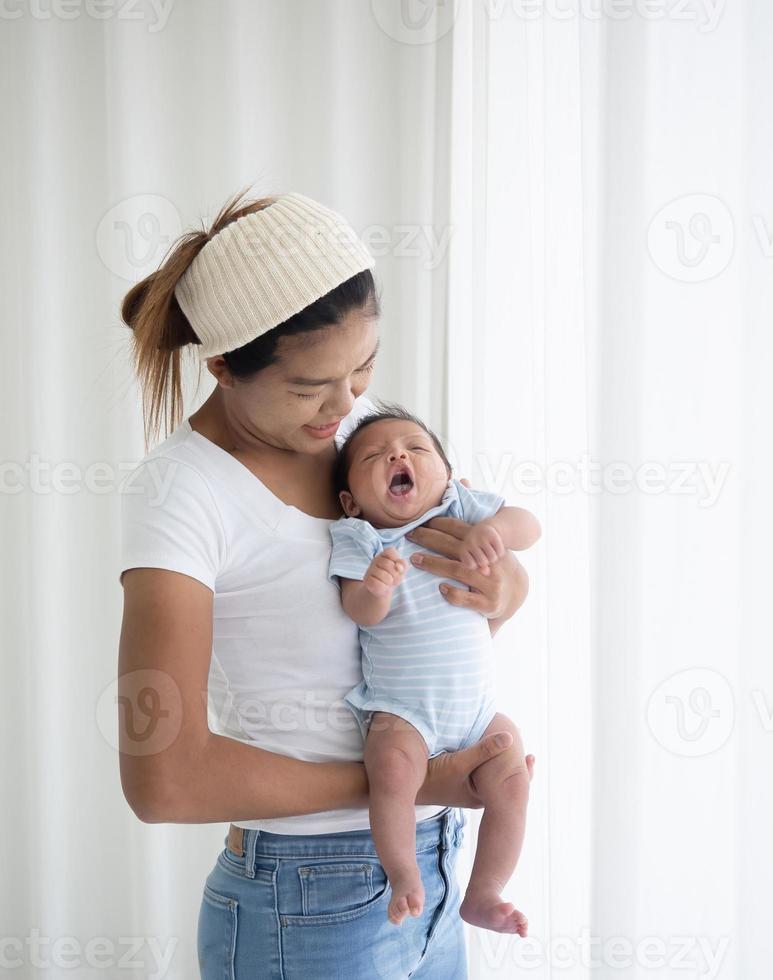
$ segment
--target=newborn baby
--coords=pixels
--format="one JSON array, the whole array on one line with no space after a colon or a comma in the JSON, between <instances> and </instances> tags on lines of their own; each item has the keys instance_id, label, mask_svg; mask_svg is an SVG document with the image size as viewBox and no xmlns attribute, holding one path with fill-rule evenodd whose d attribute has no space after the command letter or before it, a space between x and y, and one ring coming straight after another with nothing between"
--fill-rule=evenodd
<instances>
[{"instance_id":1,"label":"newborn baby","mask_svg":"<svg viewBox=\"0 0 773 980\"><path fill-rule=\"evenodd\" d=\"M468 568L478 568L484 573L510 549L528 549L541 534L537 518L523 509L504 506L504 497L468 488L451 477L451 467L437 437L419 420L397 405L365 416L340 448L335 471L336 489L346 516L331 524L332 550L328 576L340 585L343 609L360 627L363 681L344 697L356 717L365 740L364 759L369 781L369 816L374 843L392 889L387 917L398 926L408 914L419 916L423 910L424 891L415 855L415 799L426 773L429 757L467 747L491 732L511 731L514 742L505 752L483 764L474 772L474 784L484 806L474 864L460 912L465 921L483 928L526 935L526 917L502 898L501 891L516 867L524 836L529 777L518 730L509 718L496 711L491 656L492 644L488 620L475 610L451 604L440 594L438 577L410 563L410 555L420 550L405 534L435 516L454 517L471 524L460 543L459 560Z\"/></svg>"}]
</instances>

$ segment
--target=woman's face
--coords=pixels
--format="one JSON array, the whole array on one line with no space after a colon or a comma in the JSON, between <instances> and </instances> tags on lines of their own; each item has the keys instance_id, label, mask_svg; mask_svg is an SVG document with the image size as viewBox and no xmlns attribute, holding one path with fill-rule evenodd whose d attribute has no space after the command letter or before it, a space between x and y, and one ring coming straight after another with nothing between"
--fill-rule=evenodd
<instances>
[{"instance_id":1,"label":"woman's face","mask_svg":"<svg viewBox=\"0 0 773 980\"><path fill-rule=\"evenodd\" d=\"M277 347L278 361L260 371L254 379L223 386L223 396L229 427L244 445L261 444L296 452L315 454L329 449L333 443L338 424L352 409L354 399L365 391L372 376L378 340L377 319L364 311L352 311L338 324L303 334L281 337Z\"/></svg>"}]
</instances>

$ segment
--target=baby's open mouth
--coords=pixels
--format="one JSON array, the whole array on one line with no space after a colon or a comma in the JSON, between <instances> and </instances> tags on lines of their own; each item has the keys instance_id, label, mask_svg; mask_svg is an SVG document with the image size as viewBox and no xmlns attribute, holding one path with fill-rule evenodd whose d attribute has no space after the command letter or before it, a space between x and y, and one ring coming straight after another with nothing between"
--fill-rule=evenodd
<instances>
[{"instance_id":1,"label":"baby's open mouth","mask_svg":"<svg viewBox=\"0 0 773 980\"><path fill-rule=\"evenodd\" d=\"M402 471L394 474L390 482L389 489L390 494L397 496L404 496L410 492L414 485L413 481L409 473Z\"/></svg>"}]
</instances>

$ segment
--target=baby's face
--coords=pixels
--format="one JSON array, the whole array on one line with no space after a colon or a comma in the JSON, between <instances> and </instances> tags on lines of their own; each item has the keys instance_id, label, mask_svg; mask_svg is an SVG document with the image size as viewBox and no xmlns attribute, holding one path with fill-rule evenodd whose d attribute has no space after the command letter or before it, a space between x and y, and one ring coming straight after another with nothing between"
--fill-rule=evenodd
<instances>
[{"instance_id":1,"label":"baby's face","mask_svg":"<svg viewBox=\"0 0 773 980\"><path fill-rule=\"evenodd\" d=\"M351 492L341 491L340 500L346 515L367 520L376 527L399 527L409 522L440 502L449 480L447 469L431 438L419 425L403 420L394 419L375 422L365 427L354 439L349 448L350 467L348 480Z\"/></svg>"}]
</instances>

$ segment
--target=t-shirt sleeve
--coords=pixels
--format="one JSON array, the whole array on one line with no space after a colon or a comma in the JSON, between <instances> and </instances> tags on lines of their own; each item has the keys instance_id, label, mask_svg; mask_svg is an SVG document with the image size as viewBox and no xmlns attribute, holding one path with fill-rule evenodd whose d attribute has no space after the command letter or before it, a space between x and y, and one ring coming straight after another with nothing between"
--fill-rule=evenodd
<instances>
[{"instance_id":1,"label":"t-shirt sleeve","mask_svg":"<svg viewBox=\"0 0 773 980\"><path fill-rule=\"evenodd\" d=\"M219 511L207 482L195 468L186 463L168 457L152 457L138 464L120 486L121 542L119 582L124 571L137 567L161 568L183 573L196 579L214 591L216 579L225 557L225 536Z\"/></svg>"},{"instance_id":2,"label":"t-shirt sleeve","mask_svg":"<svg viewBox=\"0 0 773 980\"><path fill-rule=\"evenodd\" d=\"M371 533L367 524L360 520L344 518L331 524L330 529L332 548L328 572L328 578L340 586L339 577L362 581L371 562L380 549L380 543L375 532Z\"/></svg>"},{"instance_id":3,"label":"t-shirt sleeve","mask_svg":"<svg viewBox=\"0 0 773 980\"><path fill-rule=\"evenodd\" d=\"M497 513L500 508L507 503L505 498L498 494L492 492L466 487L460 482L455 480L458 497L459 508L460 512L458 516L469 523L474 524Z\"/></svg>"}]
</instances>

